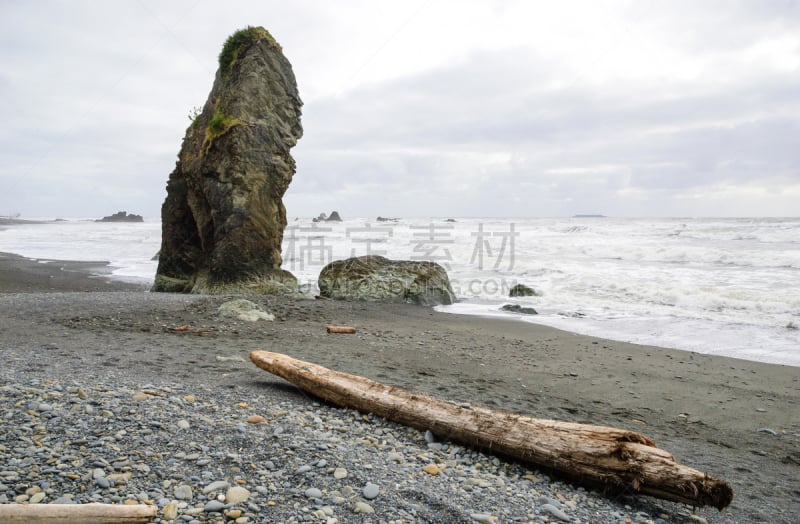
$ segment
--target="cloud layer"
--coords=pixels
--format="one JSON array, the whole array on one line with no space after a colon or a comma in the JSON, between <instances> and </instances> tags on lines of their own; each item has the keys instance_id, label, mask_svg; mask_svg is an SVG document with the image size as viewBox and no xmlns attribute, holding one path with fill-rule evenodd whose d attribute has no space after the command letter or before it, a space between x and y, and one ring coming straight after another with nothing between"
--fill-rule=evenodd
<instances>
[{"instance_id":1,"label":"cloud layer","mask_svg":"<svg viewBox=\"0 0 800 524\"><path fill-rule=\"evenodd\" d=\"M800 79L800 5L796 2L599 2L461 2L376 3L370 2L254 2L222 7L200 1L160 3L141 0L110 3L76 2L4 3L0 32L0 95L5 103L5 125L0 126L0 215L18 212L28 216L98 216L122 209L157 217L191 109L203 103L213 81L217 55L226 35L245 25L264 25L277 37L293 65L303 99L305 135L294 151L299 169L285 200L289 216L309 216L335 208L347 216L568 216L579 212L619 216L796 216L800 192Z\"/></svg>"}]
</instances>

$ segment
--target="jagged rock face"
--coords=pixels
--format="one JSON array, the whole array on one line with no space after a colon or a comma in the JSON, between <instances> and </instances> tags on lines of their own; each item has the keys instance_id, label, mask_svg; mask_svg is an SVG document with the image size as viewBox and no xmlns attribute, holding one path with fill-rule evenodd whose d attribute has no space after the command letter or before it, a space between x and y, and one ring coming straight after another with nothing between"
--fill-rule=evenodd
<instances>
[{"instance_id":1,"label":"jagged rock face","mask_svg":"<svg viewBox=\"0 0 800 524\"><path fill-rule=\"evenodd\" d=\"M509 296L512 297L518 297L537 296L536 291L528 286L520 283L521 284L517 284L510 289Z\"/></svg>"},{"instance_id":2,"label":"jagged rock face","mask_svg":"<svg viewBox=\"0 0 800 524\"><path fill-rule=\"evenodd\" d=\"M301 103L291 65L276 42L264 28L249 28L231 35L223 49L213 87L202 111L187 130L175 169L169 176L166 199L162 207L162 243L154 291L210 293L282 293L297 291L297 282L292 274L281 269L281 246L286 219L282 198L295 172L295 163L289 152L303 134L300 119Z\"/></svg>"},{"instance_id":3,"label":"jagged rock face","mask_svg":"<svg viewBox=\"0 0 800 524\"><path fill-rule=\"evenodd\" d=\"M324 267L319 276L318 282L321 296L341 300L354 300L410 303L428 306L453 303L455 296L445 269L440 265L433 262L419 261L400 261L390 260L380 256L363 256L333 262Z\"/></svg>"}]
</instances>

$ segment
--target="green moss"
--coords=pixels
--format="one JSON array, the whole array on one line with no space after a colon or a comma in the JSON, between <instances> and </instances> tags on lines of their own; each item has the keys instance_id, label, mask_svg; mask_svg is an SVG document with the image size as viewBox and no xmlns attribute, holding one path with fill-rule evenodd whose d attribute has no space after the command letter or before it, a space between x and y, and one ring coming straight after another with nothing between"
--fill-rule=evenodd
<instances>
[{"instance_id":1,"label":"green moss","mask_svg":"<svg viewBox=\"0 0 800 524\"><path fill-rule=\"evenodd\" d=\"M221 283L222 282L208 283L202 286L198 286L193 292L197 293L217 295L267 295L290 296L298 297L301 294L299 290L296 282L279 274L272 278L269 276L256 276L233 282Z\"/></svg>"},{"instance_id":2,"label":"green moss","mask_svg":"<svg viewBox=\"0 0 800 524\"><path fill-rule=\"evenodd\" d=\"M224 114L221 110L218 109L212 117L206 129L203 145L203 154L207 153L212 144L215 139L223 135L235 126L244 124L241 120L233 116Z\"/></svg>"},{"instance_id":3,"label":"green moss","mask_svg":"<svg viewBox=\"0 0 800 524\"><path fill-rule=\"evenodd\" d=\"M267 30L262 27L247 26L246 28L237 31L228 37L219 56L219 61L220 71L224 74L229 73L233 65L241 52L249 47L253 44L259 41L265 40L271 45L279 49L280 46Z\"/></svg>"}]
</instances>

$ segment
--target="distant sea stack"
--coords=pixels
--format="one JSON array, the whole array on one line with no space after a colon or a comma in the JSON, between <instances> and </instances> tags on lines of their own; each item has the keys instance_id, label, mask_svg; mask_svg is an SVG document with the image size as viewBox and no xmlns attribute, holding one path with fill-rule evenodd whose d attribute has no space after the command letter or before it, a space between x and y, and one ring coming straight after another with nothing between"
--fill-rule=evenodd
<instances>
[{"instance_id":1,"label":"distant sea stack","mask_svg":"<svg viewBox=\"0 0 800 524\"><path fill-rule=\"evenodd\" d=\"M96 222L143 222L143 218L141 215L133 214L129 214L125 211L119 211L119 212L106 216L101 219L96 220Z\"/></svg>"},{"instance_id":2,"label":"distant sea stack","mask_svg":"<svg viewBox=\"0 0 800 524\"><path fill-rule=\"evenodd\" d=\"M162 243L153 291L208 293L259 293L276 294L297 292L297 282L292 274L281 269L281 244L287 220L282 198L295 172L295 162L289 152L303 134L300 119L302 105L292 68L275 39L263 27L248 27L228 37L219 56L219 65L211 92L201 112L187 129L174 171L169 176L166 199L162 207Z\"/></svg>"}]
</instances>

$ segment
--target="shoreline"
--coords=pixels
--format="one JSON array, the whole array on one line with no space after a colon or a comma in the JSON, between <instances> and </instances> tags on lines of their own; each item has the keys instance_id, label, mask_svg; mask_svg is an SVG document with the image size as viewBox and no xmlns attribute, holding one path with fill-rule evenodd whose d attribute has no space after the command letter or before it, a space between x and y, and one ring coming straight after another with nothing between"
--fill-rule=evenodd
<instances>
[{"instance_id":1,"label":"shoreline","mask_svg":"<svg viewBox=\"0 0 800 524\"><path fill-rule=\"evenodd\" d=\"M70 261L43 259L33 259L12 253L0 252L0 293L58 292L69 291L99 292L106 291L133 291L149 289L149 284L128 282L111 276L112 269L106 261Z\"/></svg>"},{"instance_id":2,"label":"shoreline","mask_svg":"<svg viewBox=\"0 0 800 524\"><path fill-rule=\"evenodd\" d=\"M255 368L247 360L248 351L263 348L417 392L546 418L624 428L646 434L683 463L729 482L734 488L734 504L721 513L709 508L697 512L710 523L793 522L800 512L800 377L797 368L607 340L514 320L457 315L414 306L287 299L266 296L246 297L277 316L274 322L245 323L218 317L216 308L231 297L147 293L139 286L123 283L112 286L86 273L96 267L91 263L43 264L20 257L0 255L0 306L6 313L0 321L0 330L4 335L0 351L8 370L19 369L21 377L29 361L45 356L49 365L41 372L52 380L116 376L123 382L180 384L190 390L192 386L234 388L243 395L254 395L283 382ZM355 325L359 331L355 336L325 334L326 324ZM681 513L677 506L655 502L663 511ZM24 277L23 284L8 284L17 274ZM280 385L283 396L296 390ZM676 516L663 522L685 522ZM175 331L178 326L191 326L187 331Z\"/></svg>"}]
</instances>

